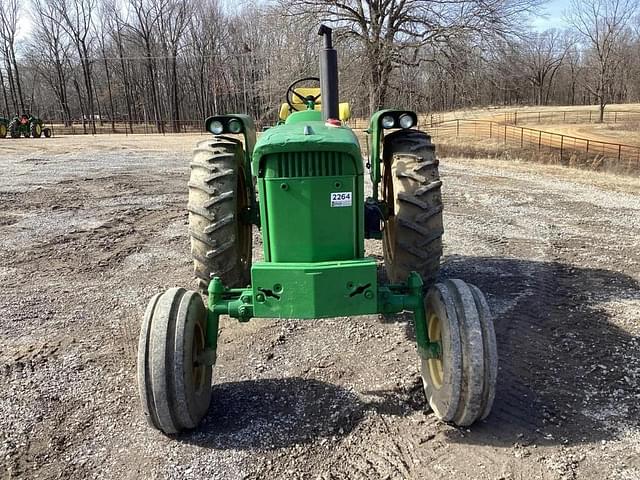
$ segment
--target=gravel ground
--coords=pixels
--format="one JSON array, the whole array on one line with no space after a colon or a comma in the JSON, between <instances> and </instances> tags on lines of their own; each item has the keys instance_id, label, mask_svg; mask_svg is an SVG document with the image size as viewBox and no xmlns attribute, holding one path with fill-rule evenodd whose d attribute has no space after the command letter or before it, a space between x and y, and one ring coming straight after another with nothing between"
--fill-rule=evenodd
<instances>
[{"instance_id":1,"label":"gravel ground","mask_svg":"<svg viewBox=\"0 0 640 480\"><path fill-rule=\"evenodd\" d=\"M190 150L199 137L111 137L2 141L0 202L0 479L29 478L101 479L178 478L394 479L398 478L541 479L640 479L640 180L524 163L482 160L442 159L445 206L445 255L442 277L461 277L485 290L494 314L501 363L496 400L491 417L467 430L441 424L425 409L411 325L405 315L385 324L374 316L312 321L253 320L246 325L223 319L212 404L203 424L196 431L170 438L148 428L141 416L135 379L135 358L139 325L149 297L170 286L193 286L187 231L186 188ZM380 258L380 244L367 242L369 253Z\"/></svg>"}]
</instances>

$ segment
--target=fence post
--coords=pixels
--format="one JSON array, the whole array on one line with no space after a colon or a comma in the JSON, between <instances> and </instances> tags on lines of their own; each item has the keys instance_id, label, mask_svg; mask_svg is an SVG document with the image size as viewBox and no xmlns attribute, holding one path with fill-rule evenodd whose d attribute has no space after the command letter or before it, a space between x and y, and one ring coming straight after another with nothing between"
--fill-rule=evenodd
<instances>
[{"instance_id":1,"label":"fence post","mask_svg":"<svg viewBox=\"0 0 640 480\"><path fill-rule=\"evenodd\" d=\"M589 148L590 142L588 138L586 141L586 153L590 152L589 151Z\"/></svg>"},{"instance_id":2,"label":"fence post","mask_svg":"<svg viewBox=\"0 0 640 480\"><path fill-rule=\"evenodd\" d=\"M617 123L617 116L618 112L616 111L614 114L614 123Z\"/></svg>"},{"instance_id":3,"label":"fence post","mask_svg":"<svg viewBox=\"0 0 640 480\"><path fill-rule=\"evenodd\" d=\"M618 162L620 162L621 158L621 149L622 145L620 144L619 143L618 154Z\"/></svg>"},{"instance_id":4,"label":"fence post","mask_svg":"<svg viewBox=\"0 0 640 480\"><path fill-rule=\"evenodd\" d=\"M564 137L565 136L561 135L560 156L560 160L562 161L563 159L563 151L564 141Z\"/></svg>"},{"instance_id":5,"label":"fence post","mask_svg":"<svg viewBox=\"0 0 640 480\"><path fill-rule=\"evenodd\" d=\"M592 111L590 111L589 114L589 123L593 122L592 121Z\"/></svg>"},{"instance_id":6,"label":"fence post","mask_svg":"<svg viewBox=\"0 0 640 480\"><path fill-rule=\"evenodd\" d=\"M521 149L523 146L523 134L524 130L525 129L521 128Z\"/></svg>"},{"instance_id":7,"label":"fence post","mask_svg":"<svg viewBox=\"0 0 640 480\"><path fill-rule=\"evenodd\" d=\"M541 121L541 112L538 112L538 125Z\"/></svg>"},{"instance_id":8,"label":"fence post","mask_svg":"<svg viewBox=\"0 0 640 480\"><path fill-rule=\"evenodd\" d=\"M504 142L506 145L507 139L507 126L505 123L504 128Z\"/></svg>"},{"instance_id":9,"label":"fence post","mask_svg":"<svg viewBox=\"0 0 640 480\"><path fill-rule=\"evenodd\" d=\"M541 137L542 133L543 132L539 131L539 137L538 148L540 151L541 147Z\"/></svg>"},{"instance_id":10,"label":"fence post","mask_svg":"<svg viewBox=\"0 0 640 480\"><path fill-rule=\"evenodd\" d=\"M490 122L490 138L492 138L492 122Z\"/></svg>"},{"instance_id":11,"label":"fence post","mask_svg":"<svg viewBox=\"0 0 640 480\"><path fill-rule=\"evenodd\" d=\"M458 118L456 121L456 137L459 137L459 129L460 121Z\"/></svg>"},{"instance_id":12,"label":"fence post","mask_svg":"<svg viewBox=\"0 0 640 480\"><path fill-rule=\"evenodd\" d=\"M514 114L514 125L517 125L517 110Z\"/></svg>"},{"instance_id":13,"label":"fence post","mask_svg":"<svg viewBox=\"0 0 640 480\"><path fill-rule=\"evenodd\" d=\"M566 123L566 111L564 111L563 114L563 122Z\"/></svg>"}]
</instances>

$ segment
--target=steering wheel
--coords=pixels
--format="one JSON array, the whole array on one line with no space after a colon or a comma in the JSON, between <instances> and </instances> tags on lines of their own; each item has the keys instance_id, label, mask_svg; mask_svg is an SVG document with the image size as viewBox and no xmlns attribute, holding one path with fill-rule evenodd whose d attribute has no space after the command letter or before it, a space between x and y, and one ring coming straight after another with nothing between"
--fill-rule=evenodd
<instances>
[{"instance_id":1,"label":"steering wheel","mask_svg":"<svg viewBox=\"0 0 640 480\"><path fill-rule=\"evenodd\" d=\"M307 103L313 101L314 105L315 105L321 96L321 93L315 96L311 95L306 96L306 97L298 93L295 89L300 83L313 81L320 84L320 79L317 77L306 77L293 82L288 88L286 94L286 100L289 106L292 111L301 111L292 103L292 95L296 96L297 98L301 100L305 107L306 110Z\"/></svg>"}]
</instances>

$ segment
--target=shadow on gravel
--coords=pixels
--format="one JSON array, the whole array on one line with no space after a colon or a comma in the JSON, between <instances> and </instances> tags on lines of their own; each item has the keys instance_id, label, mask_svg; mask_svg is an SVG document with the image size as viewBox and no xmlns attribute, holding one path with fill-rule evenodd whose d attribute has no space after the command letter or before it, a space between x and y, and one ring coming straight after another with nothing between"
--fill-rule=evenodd
<instances>
[{"instance_id":1,"label":"shadow on gravel","mask_svg":"<svg viewBox=\"0 0 640 480\"><path fill-rule=\"evenodd\" d=\"M635 372L640 371L640 340L610 322L610 314L602 305L606 302L640 297L640 284L633 278L618 272L601 269L580 268L555 262L542 262L505 258L447 257L442 270L441 278L461 278L480 287L487 297L493 312L500 359L496 399L492 413L485 422L475 426L461 438L454 434L451 441L513 446L515 442L522 444L576 444L605 440L614 437L620 424L630 428L640 428L640 390Z\"/></svg>"},{"instance_id":2,"label":"shadow on gravel","mask_svg":"<svg viewBox=\"0 0 640 480\"><path fill-rule=\"evenodd\" d=\"M415 398L414 389L386 391L364 392L377 397L372 402L365 402L350 390L314 379L295 378L251 380L214 385L211 405L207 416L196 430L176 437L181 441L209 448L222 449L275 449L313 441L321 437L346 436L369 410L380 414L404 416L423 408L423 402Z\"/></svg>"}]
</instances>

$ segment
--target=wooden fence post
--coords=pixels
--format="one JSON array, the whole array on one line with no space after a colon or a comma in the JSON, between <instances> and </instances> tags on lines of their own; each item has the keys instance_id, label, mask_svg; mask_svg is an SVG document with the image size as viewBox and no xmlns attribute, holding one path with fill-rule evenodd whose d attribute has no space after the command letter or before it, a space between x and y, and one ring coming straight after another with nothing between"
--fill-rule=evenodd
<instances>
[{"instance_id":1,"label":"wooden fence post","mask_svg":"<svg viewBox=\"0 0 640 480\"><path fill-rule=\"evenodd\" d=\"M561 135L560 156L560 160L562 161L563 159L563 151L564 141L564 137L565 136Z\"/></svg>"},{"instance_id":2,"label":"wooden fence post","mask_svg":"<svg viewBox=\"0 0 640 480\"><path fill-rule=\"evenodd\" d=\"M540 151L541 147L541 137L542 133L543 132L539 131L539 137L538 148Z\"/></svg>"},{"instance_id":3,"label":"wooden fence post","mask_svg":"<svg viewBox=\"0 0 640 480\"><path fill-rule=\"evenodd\" d=\"M523 146L523 134L524 130L525 129L521 128L521 149Z\"/></svg>"},{"instance_id":4,"label":"wooden fence post","mask_svg":"<svg viewBox=\"0 0 640 480\"><path fill-rule=\"evenodd\" d=\"M587 139L586 144L586 153L590 152L589 151L589 146L590 142L589 139Z\"/></svg>"},{"instance_id":5,"label":"wooden fence post","mask_svg":"<svg viewBox=\"0 0 640 480\"><path fill-rule=\"evenodd\" d=\"M490 122L490 138L492 138L492 122Z\"/></svg>"},{"instance_id":6,"label":"wooden fence post","mask_svg":"<svg viewBox=\"0 0 640 480\"><path fill-rule=\"evenodd\" d=\"M459 137L459 129L460 121L461 120L457 119L456 124L456 137Z\"/></svg>"},{"instance_id":7,"label":"wooden fence post","mask_svg":"<svg viewBox=\"0 0 640 480\"><path fill-rule=\"evenodd\" d=\"M507 126L505 123L504 128L504 142L506 145L507 139Z\"/></svg>"},{"instance_id":8,"label":"wooden fence post","mask_svg":"<svg viewBox=\"0 0 640 480\"><path fill-rule=\"evenodd\" d=\"M620 162L621 158L621 149L622 145L620 144L619 143L618 154L618 162Z\"/></svg>"}]
</instances>

